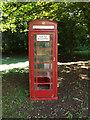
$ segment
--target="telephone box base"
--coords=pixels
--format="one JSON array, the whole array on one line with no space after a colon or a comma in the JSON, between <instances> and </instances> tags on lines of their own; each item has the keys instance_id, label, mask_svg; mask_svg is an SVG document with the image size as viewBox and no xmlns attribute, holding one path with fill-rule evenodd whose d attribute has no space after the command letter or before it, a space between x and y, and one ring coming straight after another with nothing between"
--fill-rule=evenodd
<instances>
[{"instance_id":1,"label":"telephone box base","mask_svg":"<svg viewBox=\"0 0 90 120\"><path fill-rule=\"evenodd\" d=\"M31 101L35 101L34 100L36 101L41 100L58 100L58 97L53 97L51 98L30 98Z\"/></svg>"}]
</instances>

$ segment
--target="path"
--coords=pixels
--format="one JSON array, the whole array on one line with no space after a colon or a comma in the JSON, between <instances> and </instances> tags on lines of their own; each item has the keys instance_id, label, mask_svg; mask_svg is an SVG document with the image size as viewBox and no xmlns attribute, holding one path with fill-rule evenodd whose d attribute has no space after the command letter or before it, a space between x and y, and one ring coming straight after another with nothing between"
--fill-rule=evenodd
<instances>
[{"instance_id":1,"label":"path","mask_svg":"<svg viewBox=\"0 0 90 120\"><path fill-rule=\"evenodd\" d=\"M21 62L13 64L8 64L10 65L4 64L0 65L0 71L9 70L15 68L24 68L29 66L29 61L25 61L27 62ZM90 67L88 66L83 66L85 65L83 64L88 64L88 62L90 66L90 60L88 61L82 61L74 62L70 62L64 63L58 62L58 65L71 65L75 64L79 65L84 65L82 66L80 67L84 68L88 69Z\"/></svg>"}]
</instances>

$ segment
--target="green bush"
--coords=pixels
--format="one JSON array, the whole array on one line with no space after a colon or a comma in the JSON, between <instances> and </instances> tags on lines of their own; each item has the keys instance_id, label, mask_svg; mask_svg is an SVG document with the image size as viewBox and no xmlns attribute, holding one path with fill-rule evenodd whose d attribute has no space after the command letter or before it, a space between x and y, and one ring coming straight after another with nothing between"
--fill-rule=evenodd
<instances>
[{"instance_id":1,"label":"green bush","mask_svg":"<svg viewBox=\"0 0 90 120\"><path fill-rule=\"evenodd\" d=\"M26 32L21 33L19 32L15 32L13 33L9 30L2 33L2 51L5 52L10 52L8 53L13 52L23 52L28 50L28 33Z\"/></svg>"}]
</instances>

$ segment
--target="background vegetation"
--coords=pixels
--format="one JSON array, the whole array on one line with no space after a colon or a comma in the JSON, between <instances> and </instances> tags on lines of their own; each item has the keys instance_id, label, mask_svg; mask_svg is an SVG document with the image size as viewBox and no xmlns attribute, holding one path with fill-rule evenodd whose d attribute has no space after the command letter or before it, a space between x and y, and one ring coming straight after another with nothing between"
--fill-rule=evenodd
<instances>
[{"instance_id":1,"label":"background vegetation","mask_svg":"<svg viewBox=\"0 0 90 120\"><path fill-rule=\"evenodd\" d=\"M20 52L18 51L27 52L28 50L28 38L29 22L30 22L37 19L48 19L54 21L58 23L58 38L59 54L64 53L74 54L74 51L85 51L89 50L89 36L90 38L89 31L90 30L89 27L90 27L89 22L89 5L90 3L86 2L78 3L80 2L61 2L57 3L53 2L28 2L9 2L7 3L3 2L2 5L2 32L3 30L2 39L2 51L5 52Z\"/></svg>"}]
</instances>

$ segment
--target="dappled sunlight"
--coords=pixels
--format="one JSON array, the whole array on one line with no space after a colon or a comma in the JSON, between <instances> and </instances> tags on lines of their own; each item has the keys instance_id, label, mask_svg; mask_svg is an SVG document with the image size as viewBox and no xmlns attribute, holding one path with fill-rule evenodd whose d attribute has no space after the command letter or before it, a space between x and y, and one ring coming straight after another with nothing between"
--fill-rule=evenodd
<instances>
[{"instance_id":1,"label":"dappled sunlight","mask_svg":"<svg viewBox=\"0 0 90 120\"><path fill-rule=\"evenodd\" d=\"M66 82L64 81L67 81L67 84L69 90L69 87L73 89L71 90L76 90L76 92L79 88L80 87L86 87L88 84L87 80L88 82L89 79L88 74L88 70L90 66L89 65L90 60L88 61L82 61L74 62L60 63L58 61L58 80L57 87L60 88L58 87L62 88L60 87L66 87L62 85ZM80 90L80 95L82 93Z\"/></svg>"},{"instance_id":2,"label":"dappled sunlight","mask_svg":"<svg viewBox=\"0 0 90 120\"><path fill-rule=\"evenodd\" d=\"M68 73L73 69L68 65L75 65L75 64L77 65L73 68L77 69L78 67L78 64L81 65L79 68L82 68L89 69L89 66L84 65L90 62L90 60L88 61L82 61L74 62L70 62L64 63L58 62L58 65L65 65L65 69L62 70L62 72ZM16 68L25 68L29 66L29 61L24 61L26 62L19 62L11 64L4 64L0 65L0 71L8 70Z\"/></svg>"},{"instance_id":3,"label":"dappled sunlight","mask_svg":"<svg viewBox=\"0 0 90 120\"><path fill-rule=\"evenodd\" d=\"M81 80L84 79L89 80L89 78L87 74L79 74L79 76Z\"/></svg>"},{"instance_id":4,"label":"dappled sunlight","mask_svg":"<svg viewBox=\"0 0 90 120\"><path fill-rule=\"evenodd\" d=\"M87 66L81 66L81 68L89 69L89 67Z\"/></svg>"},{"instance_id":5,"label":"dappled sunlight","mask_svg":"<svg viewBox=\"0 0 90 120\"><path fill-rule=\"evenodd\" d=\"M5 65L0 65L0 71L8 70L16 68L24 68L29 66L29 61L25 61L27 62L20 62L13 64L6 65L4 64Z\"/></svg>"},{"instance_id":6,"label":"dappled sunlight","mask_svg":"<svg viewBox=\"0 0 90 120\"><path fill-rule=\"evenodd\" d=\"M64 70L64 69L60 72L63 73L63 72L66 73L70 73L70 70Z\"/></svg>"},{"instance_id":7,"label":"dappled sunlight","mask_svg":"<svg viewBox=\"0 0 90 120\"><path fill-rule=\"evenodd\" d=\"M89 69L90 68L89 63L90 65L90 60L88 61L84 61L70 62L64 63L58 62L58 64L60 67L63 66L63 68L61 72L62 73L69 73L73 70L77 71L75 70L80 69Z\"/></svg>"},{"instance_id":8,"label":"dappled sunlight","mask_svg":"<svg viewBox=\"0 0 90 120\"><path fill-rule=\"evenodd\" d=\"M89 64L90 64L90 60L86 61L82 61L72 62L68 62L64 63L58 62L58 65L73 65L74 64L83 65L86 66L84 65L88 63Z\"/></svg>"},{"instance_id":9,"label":"dappled sunlight","mask_svg":"<svg viewBox=\"0 0 90 120\"><path fill-rule=\"evenodd\" d=\"M58 77L57 87L59 87L62 82L64 79L63 77Z\"/></svg>"}]
</instances>

